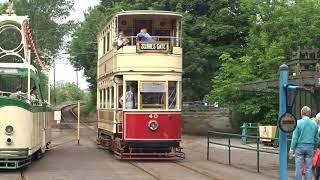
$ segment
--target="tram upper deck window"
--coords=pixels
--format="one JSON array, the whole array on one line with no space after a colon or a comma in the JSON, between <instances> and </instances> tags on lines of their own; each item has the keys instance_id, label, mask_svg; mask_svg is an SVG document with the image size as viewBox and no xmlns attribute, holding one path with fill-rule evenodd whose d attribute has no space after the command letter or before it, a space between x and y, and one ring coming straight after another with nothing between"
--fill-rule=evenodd
<instances>
[{"instance_id":1,"label":"tram upper deck window","mask_svg":"<svg viewBox=\"0 0 320 180\"><path fill-rule=\"evenodd\" d=\"M166 99L166 89L165 82L142 82L141 87L141 95L140 93L141 99L141 108L144 109L165 109Z\"/></svg>"}]
</instances>

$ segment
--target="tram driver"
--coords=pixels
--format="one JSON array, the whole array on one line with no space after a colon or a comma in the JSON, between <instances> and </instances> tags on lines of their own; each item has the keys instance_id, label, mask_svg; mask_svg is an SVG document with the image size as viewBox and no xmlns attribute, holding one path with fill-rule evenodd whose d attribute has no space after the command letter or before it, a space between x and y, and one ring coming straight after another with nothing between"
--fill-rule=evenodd
<instances>
[{"instance_id":1,"label":"tram driver","mask_svg":"<svg viewBox=\"0 0 320 180\"><path fill-rule=\"evenodd\" d=\"M126 100L126 109L134 109L135 107L135 97L132 86L128 86L125 96ZM123 102L123 95L120 99L120 103L122 106Z\"/></svg>"}]
</instances>

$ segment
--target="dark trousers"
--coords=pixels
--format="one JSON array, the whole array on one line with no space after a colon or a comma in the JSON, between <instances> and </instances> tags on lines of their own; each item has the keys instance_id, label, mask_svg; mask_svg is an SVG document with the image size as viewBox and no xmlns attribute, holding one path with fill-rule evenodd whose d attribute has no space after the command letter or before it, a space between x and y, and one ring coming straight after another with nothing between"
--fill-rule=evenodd
<instances>
[{"instance_id":1,"label":"dark trousers","mask_svg":"<svg viewBox=\"0 0 320 180\"><path fill-rule=\"evenodd\" d=\"M319 180L320 174L320 167L315 167L315 180Z\"/></svg>"}]
</instances>

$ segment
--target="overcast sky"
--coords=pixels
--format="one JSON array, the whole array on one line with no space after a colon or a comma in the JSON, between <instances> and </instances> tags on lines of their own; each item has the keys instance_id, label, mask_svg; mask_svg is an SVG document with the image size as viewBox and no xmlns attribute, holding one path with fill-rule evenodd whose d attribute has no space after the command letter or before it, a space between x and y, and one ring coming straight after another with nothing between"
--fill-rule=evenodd
<instances>
[{"instance_id":1,"label":"overcast sky","mask_svg":"<svg viewBox=\"0 0 320 180\"><path fill-rule=\"evenodd\" d=\"M56 82L60 81L75 82L76 82L76 73L72 66L71 66L69 62L68 64L67 55L62 55L62 59L59 60L59 62L64 62L60 64L56 64ZM94 6L99 4L100 0L75 0L74 9L74 10L69 18L75 20L79 21L83 21L84 19L84 13L90 6ZM79 86L83 89L87 88L88 87L88 83L86 81L84 76L83 75L83 71L79 71ZM53 71L51 71L51 81L53 84ZM91 63L95 63L97 62L93 62Z\"/></svg>"},{"instance_id":2,"label":"overcast sky","mask_svg":"<svg viewBox=\"0 0 320 180\"><path fill-rule=\"evenodd\" d=\"M76 82L76 73L74 69L70 64L68 61L67 56L68 55L64 54L59 59L57 64L56 65L56 82L61 81L72 82ZM94 6L99 4L100 0L74 0L74 10L71 14L71 16L67 19L70 19L78 21L83 21L84 19L84 13L90 6ZM83 89L84 89L88 87L88 83L86 81L82 71L80 71L79 76L79 86ZM53 75L54 73L52 69L50 72L50 78L52 85L53 83ZM0 3L7 2L9 1L7 0L0 0ZM91 63L95 63L97 62L93 62Z\"/></svg>"}]
</instances>

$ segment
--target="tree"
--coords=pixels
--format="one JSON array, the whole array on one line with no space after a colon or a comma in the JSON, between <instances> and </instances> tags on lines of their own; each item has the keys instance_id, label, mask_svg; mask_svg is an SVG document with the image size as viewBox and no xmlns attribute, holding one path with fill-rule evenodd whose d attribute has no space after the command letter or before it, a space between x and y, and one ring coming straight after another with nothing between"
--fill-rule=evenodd
<instances>
[{"instance_id":1,"label":"tree","mask_svg":"<svg viewBox=\"0 0 320 180\"><path fill-rule=\"evenodd\" d=\"M184 18L183 39L184 39L183 48L184 49L183 64L184 71L183 76L183 89L184 100L201 100L210 91L210 79L220 65L219 58L223 53L229 53L236 57L243 55L242 48L245 39L244 36L247 31L247 17L240 11L239 4L239 0L211 0L207 1L203 0L195 0L191 1L183 0L178 0L174 1L170 0L151 1L143 0L136 1L128 0L101 0L100 6L90 9L86 14L85 21L78 24L73 34L73 38L69 46L69 51L71 55L71 61L75 68L84 69L86 75L91 86L91 92L96 93L96 74L97 49L96 45L89 42L96 42L96 35L101 26L116 12L123 10L152 9L158 10L177 11L183 13Z\"/></svg>"},{"instance_id":2,"label":"tree","mask_svg":"<svg viewBox=\"0 0 320 180\"><path fill-rule=\"evenodd\" d=\"M250 28L247 40L246 55L240 58L235 58L229 55L225 55L221 56L222 64L216 76L212 78L212 89L207 97L210 101L218 101L234 108L246 115L250 115L252 119L261 120L261 117L271 120L276 119L278 102L276 94L259 93L255 94L240 91L241 84L249 81L269 79L278 77L279 66L289 60L292 51L299 46L302 47L319 47L320 33L320 22L318 17L320 16L320 6L318 2L314 0L292 1L263 1L243 0L242 8L247 9L250 14Z\"/></svg>"},{"instance_id":3,"label":"tree","mask_svg":"<svg viewBox=\"0 0 320 180\"><path fill-rule=\"evenodd\" d=\"M62 82L58 82L56 86L56 92L57 104L60 104L68 102L75 102L79 100L87 100L88 98L88 94L79 88L75 83L66 82L60 81ZM53 95L53 93L50 94ZM52 96L51 100L53 98ZM53 91L52 89L51 91Z\"/></svg>"}]
</instances>

